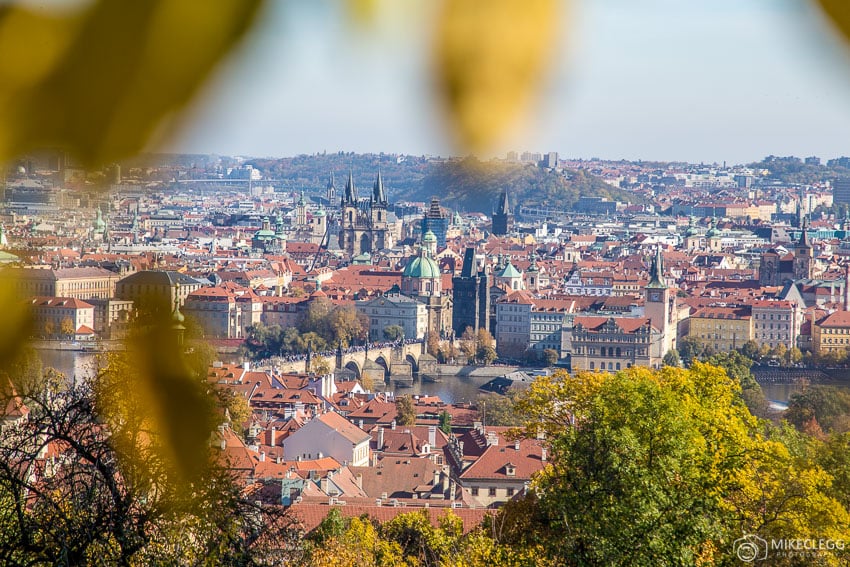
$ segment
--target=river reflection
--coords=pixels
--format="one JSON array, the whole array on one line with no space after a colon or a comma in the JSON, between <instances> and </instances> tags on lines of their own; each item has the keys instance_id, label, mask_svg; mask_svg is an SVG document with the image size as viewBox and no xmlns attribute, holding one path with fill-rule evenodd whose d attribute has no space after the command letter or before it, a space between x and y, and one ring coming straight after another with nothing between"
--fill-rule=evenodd
<instances>
[{"instance_id":1,"label":"river reflection","mask_svg":"<svg viewBox=\"0 0 850 567\"><path fill-rule=\"evenodd\" d=\"M89 352L58 350L46 350L38 349L37 351L45 368L52 367L65 375L69 380L80 379L93 376L96 371L96 363L97 353Z\"/></svg>"}]
</instances>

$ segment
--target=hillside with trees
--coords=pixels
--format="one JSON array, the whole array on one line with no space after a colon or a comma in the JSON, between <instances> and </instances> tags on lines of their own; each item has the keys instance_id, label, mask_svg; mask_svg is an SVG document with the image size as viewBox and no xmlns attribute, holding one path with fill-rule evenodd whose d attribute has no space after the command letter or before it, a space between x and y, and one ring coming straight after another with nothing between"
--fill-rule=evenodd
<instances>
[{"instance_id":1,"label":"hillside with trees","mask_svg":"<svg viewBox=\"0 0 850 567\"><path fill-rule=\"evenodd\" d=\"M601 197L627 202L636 202L638 198L634 194L621 190L606 183L599 178L583 170L567 171L563 174L535 166L496 162L482 162L472 156L461 160L454 160L435 165L423 181L422 187L417 196L421 201L432 195L439 195L443 204L463 210L490 213L499 194L504 190L508 190L514 209L518 205L551 207L556 204L568 211L582 196Z\"/></svg>"},{"instance_id":2,"label":"hillside with trees","mask_svg":"<svg viewBox=\"0 0 850 567\"><path fill-rule=\"evenodd\" d=\"M499 194L506 188L511 195L513 205L522 204L533 206L556 203L568 210L581 196L604 197L624 202L639 202L638 198L632 193L611 186L586 170L572 170L557 172L531 164L508 163L494 160L484 162L472 157L461 159L446 159L421 156L399 156L388 154L357 154L341 152L298 156L279 159L254 159L246 162L261 171L266 177L284 181L285 187L293 191L304 190L308 193L323 196L330 174L334 172L337 195L343 190L350 170L361 197L367 195L380 169L390 201L429 201L432 196L439 196L443 205L464 211L490 213Z\"/></svg>"}]
</instances>

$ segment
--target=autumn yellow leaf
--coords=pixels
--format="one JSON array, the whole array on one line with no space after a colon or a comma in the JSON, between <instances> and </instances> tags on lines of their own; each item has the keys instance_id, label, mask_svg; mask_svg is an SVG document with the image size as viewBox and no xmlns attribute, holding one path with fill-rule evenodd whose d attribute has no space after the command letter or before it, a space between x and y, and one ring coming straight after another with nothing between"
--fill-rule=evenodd
<instances>
[{"instance_id":1,"label":"autumn yellow leaf","mask_svg":"<svg viewBox=\"0 0 850 567\"><path fill-rule=\"evenodd\" d=\"M120 0L95 0L77 12L50 13L20 6L7 6L0 10L0 120L5 126L0 132L0 159L12 157L40 147L61 146L86 165L101 164L134 154L142 149L162 123L189 101L215 66L250 27L263 0L217 0L214 7L192 0L153 0L131 3Z\"/></svg>"},{"instance_id":2,"label":"autumn yellow leaf","mask_svg":"<svg viewBox=\"0 0 850 567\"><path fill-rule=\"evenodd\" d=\"M438 94L443 101L459 142L467 149L474 151L484 150L506 134L529 105L541 82L545 69L551 64L559 15L559 1L553 0L445 0L438 20L434 51Z\"/></svg>"},{"instance_id":3,"label":"autumn yellow leaf","mask_svg":"<svg viewBox=\"0 0 850 567\"><path fill-rule=\"evenodd\" d=\"M850 4L843 0L816 0L816 2L822 9L837 28L844 35L845 39L850 39Z\"/></svg>"}]
</instances>

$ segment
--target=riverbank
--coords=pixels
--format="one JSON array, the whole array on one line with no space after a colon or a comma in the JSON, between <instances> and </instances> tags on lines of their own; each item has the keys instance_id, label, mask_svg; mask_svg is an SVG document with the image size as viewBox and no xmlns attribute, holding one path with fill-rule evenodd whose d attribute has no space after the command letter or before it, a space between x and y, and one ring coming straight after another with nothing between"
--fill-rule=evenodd
<instances>
[{"instance_id":1,"label":"riverbank","mask_svg":"<svg viewBox=\"0 0 850 567\"><path fill-rule=\"evenodd\" d=\"M44 340L37 340L30 343L34 348L40 351L68 351L93 353L104 352L121 351L125 349L123 341L113 340L85 341Z\"/></svg>"}]
</instances>

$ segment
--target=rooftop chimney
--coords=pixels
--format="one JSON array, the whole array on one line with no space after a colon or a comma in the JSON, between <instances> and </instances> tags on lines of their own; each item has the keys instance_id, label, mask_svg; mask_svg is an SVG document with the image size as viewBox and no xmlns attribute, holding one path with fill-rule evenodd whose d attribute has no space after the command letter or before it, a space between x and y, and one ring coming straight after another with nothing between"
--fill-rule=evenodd
<instances>
[{"instance_id":1,"label":"rooftop chimney","mask_svg":"<svg viewBox=\"0 0 850 567\"><path fill-rule=\"evenodd\" d=\"M275 446L276 438L276 431L277 433L276 427L273 426L271 429L270 442L270 446L274 447Z\"/></svg>"},{"instance_id":2,"label":"rooftop chimney","mask_svg":"<svg viewBox=\"0 0 850 567\"><path fill-rule=\"evenodd\" d=\"M394 430L396 429L396 421L394 418L391 423L391 429Z\"/></svg>"},{"instance_id":3,"label":"rooftop chimney","mask_svg":"<svg viewBox=\"0 0 850 567\"><path fill-rule=\"evenodd\" d=\"M265 452L260 452L259 455L259 461L261 462L265 462L265 458L266 456Z\"/></svg>"},{"instance_id":4,"label":"rooftop chimney","mask_svg":"<svg viewBox=\"0 0 850 567\"><path fill-rule=\"evenodd\" d=\"M436 443L436 426L429 426L428 431L428 442L431 447L435 447Z\"/></svg>"},{"instance_id":5,"label":"rooftop chimney","mask_svg":"<svg viewBox=\"0 0 850 567\"><path fill-rule=\"evenodd\" d=\"M382 451L384 444L384 428L379 426L378 431L378 438L377 447L378 451Z\"/></svg>"}]
</instances>

